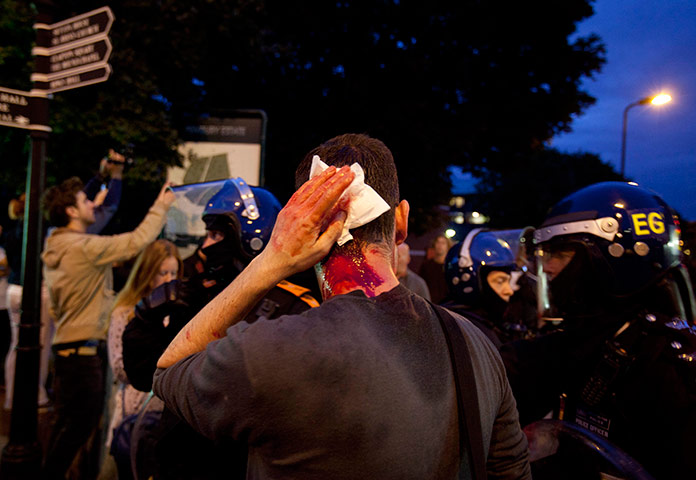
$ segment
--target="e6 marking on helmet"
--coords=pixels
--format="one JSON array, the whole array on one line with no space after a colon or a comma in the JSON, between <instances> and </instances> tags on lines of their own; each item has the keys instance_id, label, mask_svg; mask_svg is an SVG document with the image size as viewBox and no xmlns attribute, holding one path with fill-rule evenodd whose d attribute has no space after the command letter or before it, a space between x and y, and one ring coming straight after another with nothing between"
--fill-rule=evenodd
<instances>
[{"instance_id":1,"label":"e6 marking on helmet","mask_svg":"<svg viewBox=\"0 0 696 480\"><path fill-rule=\"evenodd\" d=\"M649 211L633 211L629 213L631 217L634 229L634 234L637 236L645 236L660 235L664 234L666 230L664 214L657 211L651 210Z\"/></svg>"}]
</instances>

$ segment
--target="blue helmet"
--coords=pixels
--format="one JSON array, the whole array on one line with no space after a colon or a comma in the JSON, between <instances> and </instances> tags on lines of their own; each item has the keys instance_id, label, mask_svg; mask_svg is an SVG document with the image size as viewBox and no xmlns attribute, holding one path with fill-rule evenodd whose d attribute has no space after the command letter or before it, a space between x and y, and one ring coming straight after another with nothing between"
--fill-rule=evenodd
<instances>
[{"instance_id":1,"label":"blue helmet","mask_svg":"<svg viewBox=\"0 0 696 480\"><path fill-rule=\"evenodd\" d=\"M583 188L562 200L552 208L545 221L535 233L537 256L552 255L554 251L582 248L582 257L590 262L595 281L601 281L607 292L612 295L623 296L637 292L651 284L681 262L678 221L675 214L659 195L632 182L603 182Z\"/></svg>"},{"instance_id":2,"label":"blue helmet","mask_svg":"<svg viewBox=\"0 0 696 480\"><path fill-rule=\"evenodd\" d=\"M212 196L205 206L202 217L208 229L217 229L227 234L233 231L239 235L242 249L250 258L259 254L269 241L278 213L282 208L278 200L267 190L260 187L250 186L240 177L226 181L217 193Z\"/></svg>"},{"instance_id":3,"label":"blue helmet","mask_svg":"<svg viewBox=\"0 0 696 480\"><path fill-rule=\"evenodd\" d=\"M450 296L453 300L469 306L475 306L481 301L487 275L491 270L501 270L509 273L516 268L515 255L507 241L495 232L482 229L475 229L470 232L463 241L458 243L449 250L445 263L445 272Z\"/></svg>"}]
</instances>

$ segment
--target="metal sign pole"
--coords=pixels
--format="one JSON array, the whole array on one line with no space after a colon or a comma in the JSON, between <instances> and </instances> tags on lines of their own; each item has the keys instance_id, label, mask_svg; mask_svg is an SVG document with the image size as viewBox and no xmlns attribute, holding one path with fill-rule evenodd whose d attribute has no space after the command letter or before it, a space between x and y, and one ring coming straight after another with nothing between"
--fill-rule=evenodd
<instances>
[{"instance_id":1,"label":"metal sign pole","mask_svg":"<svg viewBox=\"0 0 696 480\"><path fill-rule=\"evenodd\" d=\"M41 347L40 343L41 317L41 259L43 228L40 203L44 190L45 164L48 134L51 130L48 124L49 111L48 94L105 81L111 73L111 67L106 63L111 52L111 44L107 35L115 18L108 6L51 25L53 0L37 0L38 13L35 28L37 41L32 53L36 55L35 70L31 77L35 87L29 93L0 87L0 125L29 129L32 145L27 175L26 197L23 236L22 277L23 290L17 351L9 442L2 452L0 459L0 477L4 480L39 478L42 461L42 448L37 438L38 424L37 400Z\"/></svg>"},{"instance_id":2,"label":"metal sign pole","mask_svg":"<svg viewBox=\"0 0 696 480\"><path fill-rule=\"evenodd\" d=\"M23 237L22 276L23 289L15 374L9 442L3 450L0 460L0 477L10 480L40 477L42 450L37 437L38 423L37 403L40 355L41 266L40 255L42 247L42 221L40 213L40 202L44 186L44 168L49 127L48 122L48 97L34 92L30 100L31 136L32 146L28 169ZM47 45L51 41L47 31L40 26L50 24L51 17L49 12L50 4L40 1L37 5L39 12L37 18L37 45Z\"/></svg>"}]
</instances>

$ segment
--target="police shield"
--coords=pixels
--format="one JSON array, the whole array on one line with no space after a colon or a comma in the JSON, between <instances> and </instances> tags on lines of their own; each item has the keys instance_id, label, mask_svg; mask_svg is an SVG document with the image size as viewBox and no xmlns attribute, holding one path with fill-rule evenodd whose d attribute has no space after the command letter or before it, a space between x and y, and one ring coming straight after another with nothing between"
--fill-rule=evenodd
<instances>
[{"instance_id":1,"label":"police shield","mask_svg":"<svg viewBox=\"0 0 696 480\"><path fill-rule=\"evenodd\" d=\"M192 254L206 235L206 226L202 218L203 212L208 202L225 184L226 180L218 180L209 182L185 185L171 188L176 197L176 201L169 210L163 236L178 246L182 258L186 258Z\"/></svg>"},{"instance_id":2,"label":"police shield","mask_svg":"<svg viewBox=\"0 0 696 480\"><path fill-rule=\"evenodd\" d=\"M654 480L638 462L607 440L574 424L558 420L541 420L528 425L524 428L529 444L533 478L537 480L558 479L581 480Z\"/></svg>"}]
</instances>

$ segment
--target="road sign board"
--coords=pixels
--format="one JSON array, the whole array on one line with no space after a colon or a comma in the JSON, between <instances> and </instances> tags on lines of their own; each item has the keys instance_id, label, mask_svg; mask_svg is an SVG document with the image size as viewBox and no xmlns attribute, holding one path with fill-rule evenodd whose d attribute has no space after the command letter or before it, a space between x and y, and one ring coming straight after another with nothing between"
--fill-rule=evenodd
<instances>
[{"instance_id":1,"label":"road sign board","mask_svg":"<svg viewBox=\"0 0 696 480\"><path fill-rule=\"evenodd\" d=\"M89 66L74 70L67 74L59 77L45 76L38 74L32 74L32 80L34 80L34 88L49 93L53 93L102 82L107 80L112 71L110 65L106 64L105 65Z\"/></svg>"},{"instance_id":2,"label":"road sign board","mask_svg":"<svg viewBox=\"0 0 696 480\"><path fill-rule=\"evenodd\" d=\"M50 131L49 126L37 125L33 125L30 119L31 97L46 97L45 92L35 93L16 90L0 87L0 125L18 128Z\"/></svg>"},{"instance_id":3,"label":"road sign board","mask_svg":"<svg viewBox=\"0 0 696 480\"><path fill-rule=\"evenodd\" d=\"M0 125L22 128L27 128L30 123L29 114L30 116L30 100L28 92L24 92L2 88L0 88Z\"/></svg>"},{"instance_id":4,"label":"road sign board","mask_svg":"<svg viewBox=\"0 0 696 480\"><path fill-rule=\"evenodd\" d=\"M56 49L44 49L34 48L34 53L39 55L36 59L36 74L32 75L32 80L50 80L67 75L75 71L81 71L86 67L103 67L107 62L112 50L111 42L107 36L99 39L91 39L71 44L67 47L60 47Z\"/></svg>"},{"instance_id":5,"label":"road sign board","mask_svg":"<svg viewBox=\"0 0 696 480\"><path fill-rule=\"evenodd\" d=\"M50 48L69 45L72 43L108 34L114 19L113 13L109 7L105 6L95 10L49 25L50 35Z\"/></svg>"}]
</instances>

